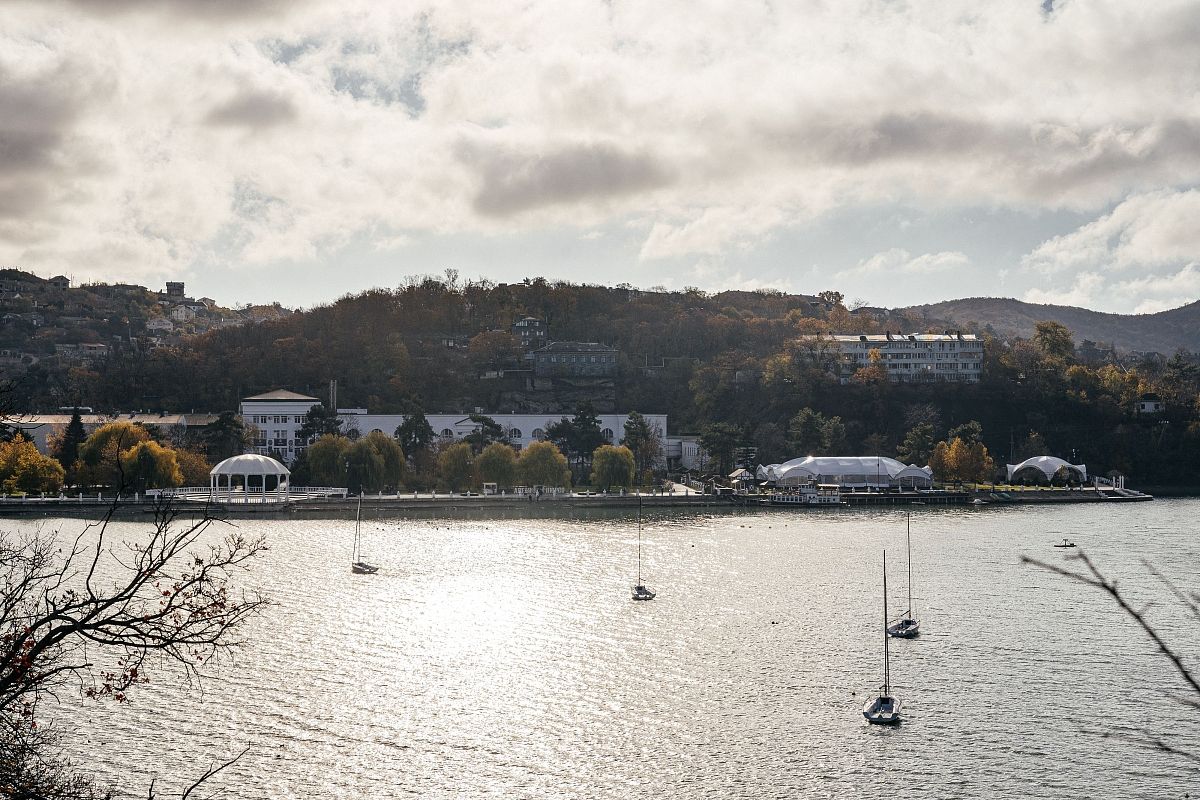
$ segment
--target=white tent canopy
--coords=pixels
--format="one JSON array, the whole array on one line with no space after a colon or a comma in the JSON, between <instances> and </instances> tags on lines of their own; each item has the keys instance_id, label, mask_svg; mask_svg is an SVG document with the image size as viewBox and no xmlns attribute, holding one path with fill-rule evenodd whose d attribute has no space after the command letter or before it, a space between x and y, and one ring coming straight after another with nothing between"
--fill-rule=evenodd
<instances>
[{"instance_id":1,"label":"white tent canopy","mask_svg":"<svg viewBox=\"0 0 1200 800\"><path fill-rule=\"evenodd\" d=\"M1010 464L1006 465L1008 481L1012 481L1015 475L1023 470L1034 468L1044 474L1047 481L1053 479L1060 469L1066 468L1067 471L1077 473L1076 477L1082 482L1087 480L1087 474L1086 465L1074 465L1060 458L1042 455L1029 458L1019 464L1014 465Z\"/></svg>"},{"instance_id":2,"label":"white tent canopy","mask_svg":"<svg viewBox=\"0 0 1200 800\"><path fill-rule=\"evenodd\" d=\"M932 468L906 465L894 459L883 457L809 456L759 468L760 479L774 481L778 485L794 485L816 481L820 483L835 483L845 487L868 487L885 488L906 486L925 488L932 486Z\"/></svg>"}]
</instances>

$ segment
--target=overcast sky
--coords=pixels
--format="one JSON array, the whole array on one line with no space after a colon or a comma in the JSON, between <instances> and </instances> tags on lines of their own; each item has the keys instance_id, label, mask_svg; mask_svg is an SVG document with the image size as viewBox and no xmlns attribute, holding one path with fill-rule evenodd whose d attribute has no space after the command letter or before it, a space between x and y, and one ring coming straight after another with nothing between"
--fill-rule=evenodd
<instances>
[{"instance_id":1,"label":"overcast sky","mask_svg":"<svg viewBox=\"0 0 1200 800\"><path fill-rule=\"evenodd\" d=\"M647 287L834 289L874 305L894 306L985 294L1137 313L1178 306L1200 295L1200 3L1170 0L1005 2L669 0L651 2L564 0L375 3L355 0L0 0L0 264L83 281L187 282L189 292L229 304L275 300L305 306L447 268L504 282L533 276Z\"/></svg>"}]
</instances>

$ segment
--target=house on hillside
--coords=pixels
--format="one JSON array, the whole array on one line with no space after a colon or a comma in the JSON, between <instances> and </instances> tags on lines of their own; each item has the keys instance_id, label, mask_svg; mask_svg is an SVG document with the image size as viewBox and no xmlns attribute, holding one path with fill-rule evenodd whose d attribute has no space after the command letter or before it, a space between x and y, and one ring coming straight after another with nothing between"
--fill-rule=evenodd
<instances>
[{"instance_id":1,"label":"house on hillside","mask_svg":"<svg viewBox=\"0 0 1200 800\"><path fill-rule=\"evenodd\" d=\"M1166 405L1157 394L1148 393L1140 396L1134 405L1134 413L1139 416L1146 416L1160 414L1166 411Z\"/></svg>"},{"instance_id":2,"label":"house on hillside","mask_svg":"<svg viewBox=\"0 0 1200 800\"><path fill-rule=\"evenodd\" d=\"M525 317L513 323L511 329L512 335L520 341L522 348L527 351L539 349L547 344L548 326L544 321L531 317Z\"/></svg>"},{"instance_id":3,"label":"house on hillside","mask_svg":"<svg viewBox=\"0 0 1200 800\"><path fill-rule=\"evenodd\" d=\"M616 374L618 349L604 344L566 341L552 343L535 351L533 355L535 375L539 377L611 377Z\"/></svg>"}]
</instances>

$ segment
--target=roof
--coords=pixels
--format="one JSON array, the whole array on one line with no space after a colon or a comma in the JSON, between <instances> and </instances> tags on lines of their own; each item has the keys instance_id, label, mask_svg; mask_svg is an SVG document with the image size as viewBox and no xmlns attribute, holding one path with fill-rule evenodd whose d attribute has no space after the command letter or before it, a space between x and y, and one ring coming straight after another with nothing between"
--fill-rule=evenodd
<instances>
[{"instance_id":1,"label":"roof","mask_svg":"<svg viewBox=\"0 0 1200 800\"><path fill-rule=\"evenodd\" d=\"M1060 458L1042 455L1029 458L1019 464L1014 465L1010 464L1006 465L1008 478L1011 480L1015 473L1028 468L1035 468L1041 471L1048 479L1052 478L1061 468L1065 467L1069 470L1079 471L1085 481L1087 477L1086 464L1073 465Z\"/></svg>"},{"instance_id":2,"label":"roof","mask_svg":"<svg viewBox=\"0 0 1200 800\"><path fill-rule=\"evenodd\" d=\"M265 393L245 398L244 401L304 401L321 402L318 398L311 397L287 390L282 389L278 389Z\"/></svg>"},{"instance_id":3,"label":"roof","mask_svg":"<svg viewBox=\"0 0 1200 800\"><path fill-rule=\"evenodd\" d=\"M567 341L560 341L551 343L535 351L537 353L578 352L601 352L610 353L617 352L617 348L599 343L591 343Z\"/></svg>"},{"instance_id":4,"label":"roof","mask_svg":"<svg viewBox=\"0 0 1200 800\"><path fill-rule=\"evenodd\" d=\"M780 480L789 476L810 475L814 477L822 475L876 475L891 479L903 477L931 476L931 469L906 464L891 458L875 456L863 457L833 456L810 456L790 460L781 464L774 464L760 468L759 477L771 480Z\"/></svg>"},{"instance_id":5,"label":"roof","mask_svg":"<svg viewBox=\"0 0 1200 800\"><path fill-rule=\"evenodd\" d=\"M978 342L978 337L974 334L915 334L834 334L826 337L834 341L841 342L857 342L864 341L870 343L885 343L891 341L944 342L955 342L959 341Z\"/></svg>"},{"instance_id":6,"label":"roof","mask_svg":"<svg viewBox=\"0 0 1200 800\"><path fill-rule=\"evenodd\" d=\"M278 461L270 457L257 454L244 454L226 459L219 463L210 471L210 475L271 475L290 476L290 471Z\"/></svg>"}]
</instances>

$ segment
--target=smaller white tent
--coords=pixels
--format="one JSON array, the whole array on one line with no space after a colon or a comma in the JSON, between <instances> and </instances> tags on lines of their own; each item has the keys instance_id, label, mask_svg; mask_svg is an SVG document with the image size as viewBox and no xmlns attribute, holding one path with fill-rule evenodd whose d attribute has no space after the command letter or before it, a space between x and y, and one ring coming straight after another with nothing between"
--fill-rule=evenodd
<instances>
[{"instance_id":1,"label":"smaller white tent","mask_svg":"<svg viewBox=\"0 0 1200 800\"><path fill-rule=\"evenodd\" d=\"M1045 455L1032 457L1016 465L1010 464L1006 465L1007 473L1007 478L1010 482L1024 470L1036 470L1043 474L1048 483L1057 474L1059 470L1065 468L1070 475L1081 482L1085 482L1087 478L1086 465L1073 465L1060 458Z\"/></svg>"}]
</instances>

